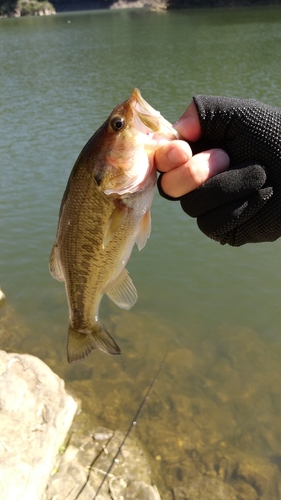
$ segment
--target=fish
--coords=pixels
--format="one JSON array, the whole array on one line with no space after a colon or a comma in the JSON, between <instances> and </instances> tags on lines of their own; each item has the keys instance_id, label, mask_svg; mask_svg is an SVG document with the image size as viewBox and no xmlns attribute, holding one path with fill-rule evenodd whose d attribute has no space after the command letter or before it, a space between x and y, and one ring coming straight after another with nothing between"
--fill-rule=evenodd
<instances>
[{"instance_id":1,"label":"fish","mask_svg":"<svg viewBox=\"0 0 281 500\"><path fill-rule=\"evenodd\" d=\"M170 141L178 138L178 134L171 124L157 111L146 102L138 89L134 89L130 97L121 104L115 107L107 119L88 141L77 158L69 178L61 203L57 233L50 257L49 268L53 277L59 281L64 282L69 310L69 319L67 349L67 358L69 363L81 361L96 349L112 355L118 355L122 352L99 318L99 309L102 298L105 294L120 308L127 310L133 306L137 299L137 291L125 266L129 259L135 242L140 250L145 246L151 231L151 220L150 211L158 175L152 160L155 150Z\"/></svg>"}]
</instances>

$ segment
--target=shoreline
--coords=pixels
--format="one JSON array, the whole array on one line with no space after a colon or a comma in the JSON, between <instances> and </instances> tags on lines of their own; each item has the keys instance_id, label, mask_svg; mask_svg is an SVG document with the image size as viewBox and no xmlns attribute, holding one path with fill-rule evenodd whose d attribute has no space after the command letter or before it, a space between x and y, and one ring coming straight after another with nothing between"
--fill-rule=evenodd
<instances>
[{"instance_id":1,"label":"shoreline","mask_svg":"<svg viewBox=\"0 0 281 500\"><path fill-rule=\"evenodd\" d=\"M191 9L214 8L226 8L245 7L268 6L281 5L281 0L207 0L83 0L77 4L76 0L54 0L52 3L57 13L64 12L74 12L90 10L104 10L127 9L137 9L141 8L145 9L156 10Z\"/></svg>"},{"instance_id":2,"label":"shoreline","mask_svg":"<svg viewBox=\"0 0 281 500\"><path fill-rule=\"evenodd\" d=\"M2 5L0 0L0 18L53 15L61 13L102 10L144 9L155 11L182 9L225 8L269 6L281 5L281 0L202 0L109 0L82 0L81 2L76 0L55 0L50 3L49 1L27 1L19 0L15 6L14 2L9 9L9 1Z\"/></svg>"}]
</instances>

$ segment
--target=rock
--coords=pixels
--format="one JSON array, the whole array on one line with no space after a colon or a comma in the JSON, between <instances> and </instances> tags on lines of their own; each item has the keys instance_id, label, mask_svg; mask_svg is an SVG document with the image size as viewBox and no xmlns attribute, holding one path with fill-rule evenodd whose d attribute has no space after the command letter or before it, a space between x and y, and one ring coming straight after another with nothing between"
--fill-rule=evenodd
<instances>
[{"instance_id":1,"label":"rock","mask_svg":"<svg viewBox=\"0 0 281 500\"><path fill-rule=\"evenodd\" d=\"M194 482L188 486L184 487L180 487L173 489L173 498L176 500L239 500L235 493L235 491L231 486L227 484L222 482L215 478L201 477L199 481Z\"/></svg>"},{"instance_id":2,"label":"rock","mask_svg":"<svg viewBox=\"0 0 281 500\"><path fill-rule=\"evenodd\" d=\"M57 472L50 480L46 494L46 500L63 500L67 497L67 500L92 500L101 486L98 498L100 500L112 500L112 498L128 500L161 500L157 488L151 484L151 473L143 452L137 440L128 436L124 443L124 434L119 431L114 432L100 427L91 430L86 437L72 435L70 441ZM122 443L120 454L116 455ZM105 484L101 487L103 479Z\"/></svg>"},{"instance_id":3,"label":"rock","mask_svg":"<svg viewBox=\"0 0 281 500\"><path fill-rule=\"evenodd\" d=\"M47 365L32 355L8 354L4 351L0 351L0 458L1 462L0 475L0 498L7 500L40 500L44 498L44 494L49 477L56 465L59 455L59 449L65 439L77 409L77 405L73 398L66 393L63 380L53 373Z\"/></svg>"},{"instance_id":4,"label":"rock","mask_svg":"<svg viewBox=\"0 0 281 500\"><path fill-rule=\"evenodd\" d=\"M35 16L52 15L56 14L56 10L52 4L46 0L16 0L12 2L0 2L4 5L0 5L0 17L17 17L34 15Z\"/></svg>"},{"instance_id":5,"label":"rock","mask_svg":"<svg viewBox=\"0 0 281 500\"><path fill-rule=\"evenodd\" d=\"M24 320L19 319L15 310L5 299L4 302L0 304L0 342L1 350L12 352L21 349L24 341L30 333L28 329Z\"/></svg>"},{"instance_id":6,"label":"rock","mask_svg":"<svg viewBox=\"0 0 281 500\"><path fill-rule=\"evenodd\" d=\"M265 498L274 498L277 487L279 472L278 468L275 464L269 463L266 461L257 457L253 456L254 457L247 457L247 460L241 461L237 469L237 477L243 480L250 485L257 493L260 497Z\"/></svg>"},{"instance_id":7,"label":"rock","mask_svg":"<svg viewBox=\"0 0 281 500\"><path fill-rule=\"evenodd\" d=\"M79 500L92 500L112 462L113 466L99 494L99 500L111 500L115 498L146 500L160 500L158 490L151 482L151 472L141 447L136 439L128 436L122 445L126 434L100 427L92 429L86 413L82 412L73 422L73 418L77 412L77 404L72 396L65 391L64 382L44 363L34 356L23 354L7 354L4 350L0 353L0 500L65 500L75 500L79 494ZM6 336L4 327L2 339ZM118 452L117 461L113 460ZM121 444L123 449L118 453Z\"/></svg>"},{"instance_id":8,"label":"rock","mask_svg":"<svg viewBox=\"0 0 281 500\"><path fill-rule=\"evenodd\" d=\"M155 11L168 9L167 8L167 0L117 0L110 5L110 9L122 9L143 8L148 8Z\"/></svg>"},{"instance_id":9,"label":"rock","mask_svg":"<svg viewBox=\"0 0 281 500\"><path fill-rule=\"evenodd\" d=\"M0 287L0 306L3 302L4 304L5 298L6 298L4 293Z\"/></svg>"}]
</instances>

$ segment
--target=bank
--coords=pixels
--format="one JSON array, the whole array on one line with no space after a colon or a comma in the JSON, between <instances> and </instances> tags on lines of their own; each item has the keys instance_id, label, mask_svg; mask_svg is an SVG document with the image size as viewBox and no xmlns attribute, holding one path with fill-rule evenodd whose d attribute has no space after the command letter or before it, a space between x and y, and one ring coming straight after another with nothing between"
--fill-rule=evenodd
<instances>
[{"instance_id":1,"label":"bank","mask_svg":"<svg viewBox=\"0 0 281 500\"><path fill-rule=\"evenodd\" d=\"M154 10L201 8L232 7L248 6L275 5L281 4L281 0L80 0L54 0L50 2L46 0L0 0L0 17L17 17L33 15L37 16L50 15L63 12L80 11L86 11L100 9L144 8Z\"/></svg>"}]
</instances>

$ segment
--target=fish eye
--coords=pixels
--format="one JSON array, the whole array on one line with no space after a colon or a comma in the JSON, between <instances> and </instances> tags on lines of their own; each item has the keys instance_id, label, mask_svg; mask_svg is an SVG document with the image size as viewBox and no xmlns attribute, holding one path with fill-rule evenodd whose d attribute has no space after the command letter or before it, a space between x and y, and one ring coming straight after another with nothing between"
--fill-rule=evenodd
<instances>
[{"instance_id":1,"label":"fish eye","mask_svg":"<svg viewBox=\"0 0 281 500\"><path fill-rule=\"evenodd\" d=\"M124 118L117 116L116 116L112 118L110 124L112 129L117 132L121 130L124 126L125 125L125 121Z\"/></svg>"}]
</instances>

